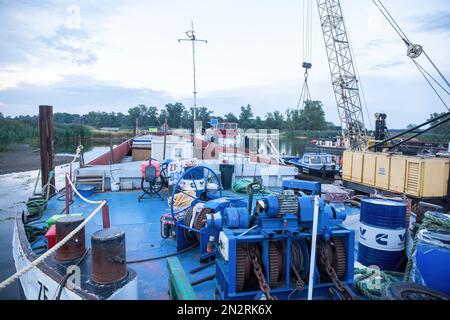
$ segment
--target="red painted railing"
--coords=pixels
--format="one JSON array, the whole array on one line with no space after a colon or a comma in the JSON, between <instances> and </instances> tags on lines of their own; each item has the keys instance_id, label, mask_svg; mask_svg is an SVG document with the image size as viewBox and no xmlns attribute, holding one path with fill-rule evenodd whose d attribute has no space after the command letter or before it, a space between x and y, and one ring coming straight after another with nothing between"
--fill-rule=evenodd
<instances>
[{"instance_id":1,"label":"red painted railing","mask_svg":"<svg viewBox=\"0 0 450 320\"><path fill-rule=\"evenodd\" d=\"M127 155L131 148L131 140L127 140L115 148L113 150L113 163L120 163L123 158ZM86 164L89 165L108 165L110 160L110 150L102 155L93 160Z\"/></svg>"}]
</instances>

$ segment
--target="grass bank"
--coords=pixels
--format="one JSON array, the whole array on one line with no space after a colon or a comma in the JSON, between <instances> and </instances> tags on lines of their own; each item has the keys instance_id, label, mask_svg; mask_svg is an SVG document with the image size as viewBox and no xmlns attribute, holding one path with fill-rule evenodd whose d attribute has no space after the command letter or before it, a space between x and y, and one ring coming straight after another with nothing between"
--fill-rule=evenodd
<instances>
[{"instance_id":1,"label":"grass bank","mask_svg":"<svg viewBox=\"0 0 450 320\"><path fill-rule=\"evenodd\" d=\"M9 145L14 144L29 144L37 147L39 143L39 129L37 121L21 121L10 119L0 119L0 151L4 151L7 150ZM54 135L55 143L62 143L68 140L81 138L82 139L88 139L94 137L94 130L90 127L84 125L68 124L55 124L54 129Z\"/></svg>"}]
</instances>

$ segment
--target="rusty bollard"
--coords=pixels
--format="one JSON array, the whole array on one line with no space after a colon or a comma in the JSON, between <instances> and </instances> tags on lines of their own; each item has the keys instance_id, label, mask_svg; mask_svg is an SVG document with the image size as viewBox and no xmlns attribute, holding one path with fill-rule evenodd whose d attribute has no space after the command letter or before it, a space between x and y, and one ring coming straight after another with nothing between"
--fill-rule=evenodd
<instances>
[{"instance_id":1,"label":"rusty bollard","mask_svg":"<svg viewBox=\"0 0 450 320\"><path fill-rule=\"evenodd\" d=\"M124 279L127 275L125 239L125 234L122 230L115 228L107 228L95 232L91 237L92 257L92 281L99 284L109 284L117 282Z\"/></svg>"}]
</instances>

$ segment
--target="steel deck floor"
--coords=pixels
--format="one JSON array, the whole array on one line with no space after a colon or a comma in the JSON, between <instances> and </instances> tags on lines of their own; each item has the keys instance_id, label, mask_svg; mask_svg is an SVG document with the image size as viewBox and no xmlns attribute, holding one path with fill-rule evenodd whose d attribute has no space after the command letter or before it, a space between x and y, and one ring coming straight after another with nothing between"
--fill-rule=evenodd
<instances>
[{"instance_id":1,"label":"steel deck floor","mask_svg":"<svg viewBox=\"0 0 450 320\"><path fill-rule=\"evenodd\" d=\"M127 261L161 256L176 252L176 241L172 239L163 239L160 235L160 214L170 213L170 209L167 204L167 200L162 201L158 198L146 198L140 202L137 200L142 191L126 191L97 193L88 198L92 200L107 200L109 204L111 227L117 227L125 231L126 253ZM168 290L168 272L165 258L154 261L130 264L129 267L136 271L138 276L138 299L169 299ZM177 255L188 277L191 282L215 273L215 265L211 266L193 275L189 272L200 265L199 250L196 246L190 251ZM65 206L64 197L58 200L58 197L54 197L49 202L41 221L45 221L53 215L61 212ZM194 286L198 298L203 300L214 299L214 280ZM77 197L74 197L74 202L70 208L71 213L81 213L85 218L95 209L96 205L86 204ZM90 248L90 235L96 231L102 229L102 216L100 211L86 226L86 247ZM33 246L36 247L45 244L45 238ZM85 274L82 278L89 278Z\"/></svg>"},{"instance_id":2,"label":"steel deck floor","mask_svg":"<svg viewBox=\"0 0 450 320\"><path fill-rule=\"evenodd\" d=\"M170 213L166 198L163 202L160 198L146 198L140 202L137 200L142 191L128 191L95 193L88 199L93 200L107 200L109 205L111 226L120 228L125 231L126 253L127 261L156 257L176 253L176 241L172 239L163 239L160 235L160 216L165 213ZM168 272L165 258L147 262L129 264L129 267L137 272L138 282L138 299L169 299L168 290ZM177 255L190 281L194 281L215 273L215 266L213 265L193 275L189 272L200 265L199 254L199 248L195 247L190 251ZM47 209L41 219L42 223L53 215L61 213L65 206L64 197L55 196L49 201ZM195 286L194 289L199 299L205 300L214 299L214 291L215 281L213 280ZM81 213L85 218L95 209L96 205L87 204L74 196L74 201L70 208L71 213ZM86 225L86 246L90 248L90 235L96 231L102 229L102 216L100 212ZM46 244L45 238L33 245L35 247ZM238 196L230 192L224 192L224 196ZM89 279L91 275L83 275L83 279ZM84 270L90 270L90 266L85 266ZM85 263L90 263L91 259L86 259ZM255 196L254 200L260 197Z\"/></svg>"}]
</instances>

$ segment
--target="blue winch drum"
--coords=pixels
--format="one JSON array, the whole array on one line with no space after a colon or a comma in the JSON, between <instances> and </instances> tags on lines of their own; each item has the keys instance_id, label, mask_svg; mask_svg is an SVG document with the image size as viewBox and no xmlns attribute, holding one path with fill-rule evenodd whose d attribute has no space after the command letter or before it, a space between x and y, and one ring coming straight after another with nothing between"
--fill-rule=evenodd
<instances>
[{"instance_id":1,"label":"blue winch drum","mask_svg":"<svg viewBox=\"0 0 450 320\"><path fill-rule=\"evenodd\" d=\"M232 229L236 228L245 229L249 227L249 217L248 213L247 208L243 207L229 207L224 210L225 222L225 223L227 227Z\"/></svg>"},{"instance_id":2,"label":"blue winch drum","mask_svg":"<svg viewBox=\"0 0 450 320\"><path fill-rule=\"evenodd\" d=\"M396 271L400 271L404 265L405 259L406 231L406 203L398 201L379 199L363 199L361 202L360 219L360 232L358 248L358 261L365 266L378 266L381 270Z\"/></svg>"}]
</instances>

